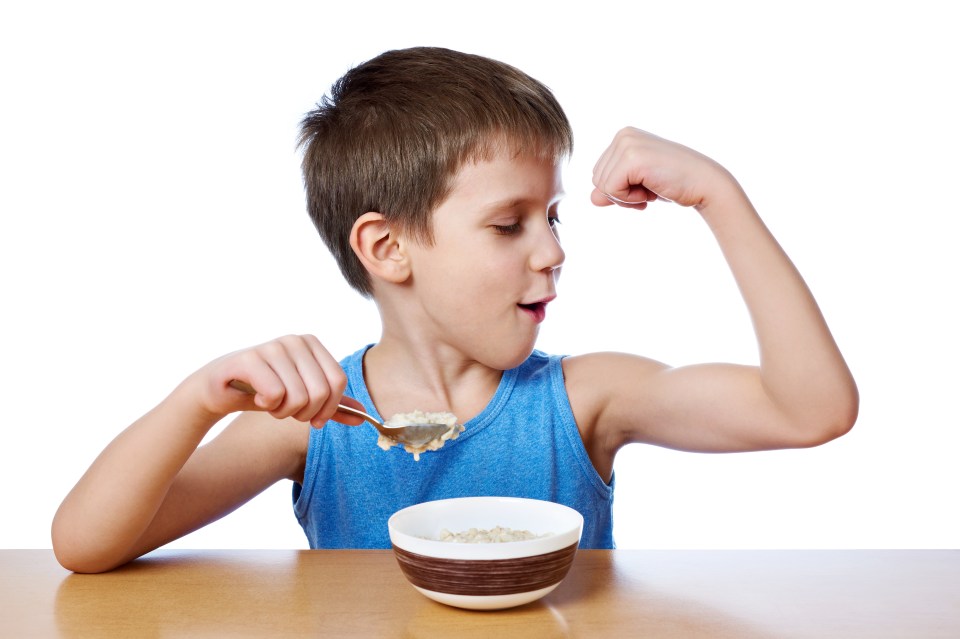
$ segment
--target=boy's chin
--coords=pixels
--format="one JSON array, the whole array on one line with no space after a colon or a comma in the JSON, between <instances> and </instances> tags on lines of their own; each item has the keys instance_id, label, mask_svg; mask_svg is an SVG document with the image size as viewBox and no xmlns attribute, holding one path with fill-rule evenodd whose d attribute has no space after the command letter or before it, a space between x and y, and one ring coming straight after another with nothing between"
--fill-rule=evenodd
<instances>
[{"instance_id":1,"label":"boy's chin","mask_svg":"<svg viewBox=\"0 0 960 639\"><path fill-rule=\"evenodd\" d=\"M508 349L495 349L487 354L484 363L491 368L504 371L518 367L528 358L535 348L536 339L532 339L527 344L517 344L515 348Z\"/></svg>"}]
</instances>

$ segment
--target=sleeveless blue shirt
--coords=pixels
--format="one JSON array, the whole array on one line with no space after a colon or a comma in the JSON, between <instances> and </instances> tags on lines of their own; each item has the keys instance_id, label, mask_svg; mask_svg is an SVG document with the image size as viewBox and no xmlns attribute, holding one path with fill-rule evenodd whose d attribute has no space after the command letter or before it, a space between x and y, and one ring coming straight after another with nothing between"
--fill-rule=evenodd
<instances>
[{"instance_id":1,"label":"sleeveless blue shirt","mask_svg":"<svg viewBox=\"0 0 960 639\"><path fill-rule=\"evenodd\" d=\"M516 496L552 501L577 509L585 518L580 548L613 548L612 522L613 480L608 484L598 475L585 449L567 398L560 357L534 351L522 365L504 372L494 396L482 412L464 424L466 430L439 450L422 453L419 462L397 445L385 452L376 445L377 431L369 425L350 427L328 421L323 429L311 429L303 484L293 484L293 508L312 548L390 548L387 519L399 509L424 501L465 496ZM363 378L363 357L368 346L340 362L348 378L346 394L362 403L370 414L379 418Z\"/></svg>"}]
</instances>

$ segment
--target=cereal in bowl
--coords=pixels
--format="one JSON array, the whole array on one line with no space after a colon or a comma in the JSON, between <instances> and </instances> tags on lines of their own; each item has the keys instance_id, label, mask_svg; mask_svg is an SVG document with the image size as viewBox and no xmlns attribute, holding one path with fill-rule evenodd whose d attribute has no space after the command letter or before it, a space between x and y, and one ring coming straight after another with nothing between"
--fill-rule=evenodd
<instances>
[{"instance_id":1,"label":"cereal in bowl","mask_svg":"<svg viewBox=\"0 0 960 639\"><path fill-rule=\"evenodd\" d=\"M515 530L508 527L495 526L491 529L481 529L473 528L460 532L452 532L446 529L442 529L439 537L439 541L458 543L501 543L530 540L550 536L551 532L538 535L528 530Z\"/></svg>"}]
</instances>

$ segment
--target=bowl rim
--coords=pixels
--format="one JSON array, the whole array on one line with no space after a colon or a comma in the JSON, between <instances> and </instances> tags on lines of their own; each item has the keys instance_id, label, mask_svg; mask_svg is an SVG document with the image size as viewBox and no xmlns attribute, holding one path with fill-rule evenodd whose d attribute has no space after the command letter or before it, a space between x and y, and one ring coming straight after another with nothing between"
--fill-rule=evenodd
<instances>
[{"instance_id":1,"label":"bowl rim","mask_svg":"<svg viewBox=\"0 0 960 639\"><path fill-rule=\"evenodd\" d=\"M531 498L503 496L467 496L425 501L398 510L388 520L388 527L391 544L408 552L439 559L470 560L497 560L536 556L553 552L579 543L582 534L583 516L576 510L561 503ZM399 530L400 523L414 512L434 508L441 508L452 503L465 504L471 502L479 502L485 505L509 503L513 506L529 506L535 501L538 508L547 508L571 519L572 525L547 537L504 543L486 543L466 544L422 538Z\"/></svg>"}]
</instances>

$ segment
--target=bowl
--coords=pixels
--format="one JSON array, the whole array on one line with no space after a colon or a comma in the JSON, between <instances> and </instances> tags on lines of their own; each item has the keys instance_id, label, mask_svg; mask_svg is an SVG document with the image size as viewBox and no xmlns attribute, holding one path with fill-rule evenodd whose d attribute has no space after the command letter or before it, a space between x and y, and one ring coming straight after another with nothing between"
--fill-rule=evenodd
<instances>
[{"instance_id":1,"label":"bowl","mask_svg":"<svg viewBox=\"0 0 960 639\"><path fill-rule=\"evenodd\" d=\"M485 610L508 608L531 602L544 596L560 584L572 564L582 534L583 518L575 509L548 501L509 497L465 497L424 502L398 511L388 519L388 528L395 556L405 577L421 593L438 602L461 608ZM441 531L464 532L474 528L489 531L497 526L542 535L532 539L494 543L471 543L440 541Z\"/></svg>"}]
</instances>

